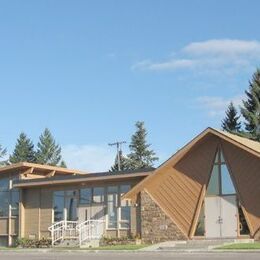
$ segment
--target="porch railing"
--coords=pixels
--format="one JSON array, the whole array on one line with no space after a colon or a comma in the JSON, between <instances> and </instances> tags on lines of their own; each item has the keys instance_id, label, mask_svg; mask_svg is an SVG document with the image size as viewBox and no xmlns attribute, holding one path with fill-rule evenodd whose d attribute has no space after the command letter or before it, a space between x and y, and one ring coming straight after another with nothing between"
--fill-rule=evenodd
<instances>
[{"instance_id":1,"label":"porch railing","mask_svg":"<svg viewBox=\"0 0 260 260\"><path fill-rule=\"evenodd\" d=\"M105 221L103 220L87 220L77 225L78 236L79 238L79 246L80 246L86 241L96 240L101 238L103 234L104 230L104 225Z\"/></svg>"},{"instance_id":2,"label":"porch railing","mask_svg":"<svg viewBox=\"0 0 260 260\"><path fill-rule=\"evenodd\" d=\"M74 238L78 239L78 235L76 227L78 224L78 222L76 221L67 221L63 220L55 223L47 229L51 232L52 245L54 245L56 242L64 240L66 238L70 239Z\"/></svg>"}]
</instances>

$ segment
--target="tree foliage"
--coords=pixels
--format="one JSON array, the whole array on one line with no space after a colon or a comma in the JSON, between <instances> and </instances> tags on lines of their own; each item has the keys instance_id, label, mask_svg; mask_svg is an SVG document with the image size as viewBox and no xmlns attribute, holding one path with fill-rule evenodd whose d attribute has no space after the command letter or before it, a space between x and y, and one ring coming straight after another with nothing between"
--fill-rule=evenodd
<instances>
[{"instance_id":1,"label":"tree foliage","mask_svg":"<svg viewBox=\"0 0 260 260\"><path fill-rule=\"evenodd\" d=\"M240 117L237 110L232 102L231 102L228 107L226 111L226 116L222 121L222 128L223 130L231 133L235 133L236 134L241 132L241 122L239 121Z\"/></svg>"},{"instance_id":2,"label":"tree foliage","mask_svg":"<svg viewBox=\"0 0 260 260\"><path fill-rule=\"evenodd\" d=\"M123 155L122 151L119 151L120 166L120 170L123 171L129 170L130 166L130 162L128 158L128 157ZM110 170L111 172L115 172L119 171L118 156L116 156L114 164L111 168Z\"/></svg>"},{"instance_id":3,"label":"tree foliage","mask_svg":"<svg viewBox=\"0 0 260 260\"><path fill-rule=\"evenodd\" d=\"M243 101L243 105L241 108L241 112L245 120L245 129L248 133L251 139L257 140L260 141L260 69L257 69L255 73L254 73L251 81L249 81L249 89L245 92L246 96L246 100Z\"/></svg>"},{"instance_id":4,"label":"tree foliage","mask_svg":"<svg viewBox=\"0 0 260 260\"><path fill-rule=\"evenodd\" d=\"M49 129L47 127L41 135L40 134L38 145L37 143L36 161L37 163L50 165L57 166L61 163L62 158L61 153L61 148L56 142Z\"/></svg>"},{"instance_id":5,"label":"tree foliage","mask_svg":"<svg viewBox=\"0 0 260 260\"><path fill-rule=\"evenodd\" d=\"M35 162L36 158L35 159L35 154L33 142L27 137L25 133L22 132L19 136L16 143L15 148L12 154L11 156L10 154L9 160L11 163L26 162Z\"/></svg>"},{"instance_id":6,"label":"tree foliage","mask_svg":"<svg viewBox=\"0 0 260 260\"><path fill-rule=\"evenodd\" d=\"M7 149L2 147L2 145L0 145L0 159L2 159L6 156L7 152ZM6 160L1 160L0 163L0 167L3 166L4 166L8 164L8 161Z\"/></svg>"},{"instance_id":7,"label":"tree foliage","mask_svg":"<svg viewBox=\"0 0 260 260\"><path fill-rule=\"evenodd\" d=\"M129 168L132 170L151 167L155 164L153 163L158 160L154 151L150 148L151 144L148 144L146 139L147 137L147 131L144 125L144 122L139 121L135 123L136 128L136 132L132 135L131 142L129 146L130 152L128 155L129 163Z\"/></svg>"}]
</instances>

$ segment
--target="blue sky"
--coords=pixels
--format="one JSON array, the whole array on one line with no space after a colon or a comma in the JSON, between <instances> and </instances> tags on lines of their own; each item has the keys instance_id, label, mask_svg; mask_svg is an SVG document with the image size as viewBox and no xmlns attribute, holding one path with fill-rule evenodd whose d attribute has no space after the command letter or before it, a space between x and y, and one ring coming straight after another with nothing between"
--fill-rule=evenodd
<instances>
[{"instance_id":1,"label":"blue sky","mask_svg":"<svg viewBox=\"0 0 260 260\"><path fill-rule=\"evenodd\" d=\"M110 0L76 1L57 0L29 1L9 1L1 0L0 5L0 66L1 110L0 141L11 153L19 132L24 131L36 142L38 137L45 127L50 128L56 139L62 145L64 157L70 167L93 171L106 170L113 161L116 152L106 144L116 140L129 140L134 130L135 121L144 120L149 133L149 140L162 161L173 153L206 127L210 126L219 128L227 104L232 100L239 106L250 78L256 67L260 64L259 1L228 1L148 0L114 1Z\"/></svg>"}]
</instances>

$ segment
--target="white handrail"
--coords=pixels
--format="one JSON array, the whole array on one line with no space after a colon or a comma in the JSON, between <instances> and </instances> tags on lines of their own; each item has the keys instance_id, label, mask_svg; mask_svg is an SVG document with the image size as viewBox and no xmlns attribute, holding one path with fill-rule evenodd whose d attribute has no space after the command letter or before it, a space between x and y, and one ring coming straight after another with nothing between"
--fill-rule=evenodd
<instances>
[{"instance_id":1,"label":"white handrail","mask_svg":"<svg viewBox=\"0 0 260 260\"><path fill-rule=\"evenodd\" d=\"M63 220L55 223L47 229L51 232L52 245L53 245L58 241L63 241L65 237L68 238L78 238L78 235L76 227L78 224L78 222L76 221L67 221Z\"/></svg>"},{"instance_id":2,"label":"white handrail","mask_svg":"<svg viewBox=\"0 0 260 260\"><path fill-rule=\"evenodd\" d=\"M79 239L79 245L81 246L83 242L90 240L96 239L100 239L101 238L103 234L104 224L104 220L87 220L77 225L76 230L77 228Z\"/></svg>"}]
</instances>

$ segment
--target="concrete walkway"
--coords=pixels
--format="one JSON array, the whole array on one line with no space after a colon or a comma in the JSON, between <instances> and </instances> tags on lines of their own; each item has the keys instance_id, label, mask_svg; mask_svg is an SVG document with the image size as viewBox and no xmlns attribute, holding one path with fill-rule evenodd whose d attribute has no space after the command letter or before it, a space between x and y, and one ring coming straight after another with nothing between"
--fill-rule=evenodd
<instances>
[{"instance_id":1,"label":"concrete walkway","mask_svg":"<svg viewBox=\"0 0 260 260\"><path fill-rule=\"evenodd\" d=\"M162 251L193 252L206 252L225 245L237 243L250 243L254 242L253 240L249 239L238 239L240 240L232 239L227 239L223 240L201 240L179 241L169 241L156 244L147 247L139 250L147 252L152 251Z\"/></svg>"}]
</instances>

